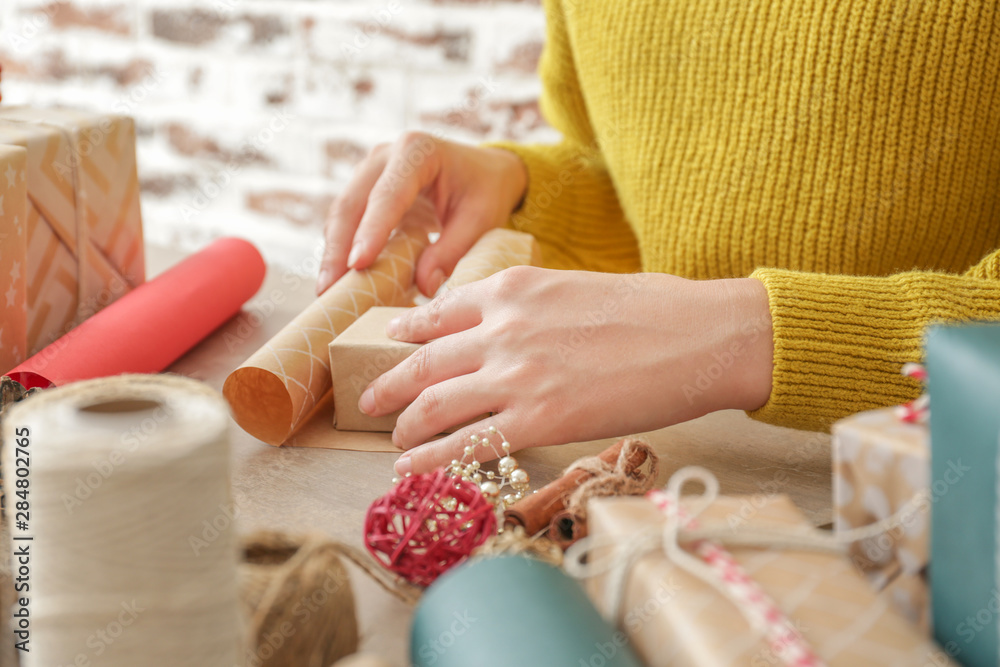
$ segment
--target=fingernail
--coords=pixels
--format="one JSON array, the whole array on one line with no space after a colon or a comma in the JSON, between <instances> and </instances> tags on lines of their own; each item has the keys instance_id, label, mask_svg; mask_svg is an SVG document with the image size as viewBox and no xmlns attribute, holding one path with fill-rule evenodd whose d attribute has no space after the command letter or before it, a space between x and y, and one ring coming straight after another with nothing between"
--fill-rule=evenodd
<instances>
[{"instance_id":1,"label":"fingernail","mask_svg":"<svg viewBox=\"0 0 1000 667\"><path fill-rule=\"evenodd\" d=\"M364 249L364 245L361 241L354 243L348 257L347 266L352 269L358 261Z\"/></svg>"},{"instance_id":2,"label":"fingernail","mask_svg":"<svg viewBox=\"0 0 1000 667\"><path fill-rule=\"evenodd\" d=\"M430 277L430 282L432 289L432 295L438 291L445 280L445 276L443 271L439 268L433 271Z\"/></svg>"},{"instance_id":3,"label":"fingernail","mask_svg":"<svg viewBox=\"0 0 1000 667\"><path fill-rule=\"evenodd\" d=\"M394 464L394 468L397 475L405 475L412 472L412 462L408 453L400 456Z\"/></svg>"},{"instance_id":4,"label":"fingernail","mask_svg":"<svg viewBox=\"0 0 1000 667\"><path fill-rule=\"evenodd\" d=\"M328 287L332 274L331 270L327 268L323 268L319 274L317 282L317 294L322 293Z\"/></svg>"},{"instance_id":5,"label":"fingernail","mask_svg":"<svg viewBox=\"0 0 1000 667\"><path fill-rule=\"evenodd\" d=\"M362 394L359 400L358 406L361 411L366 414L371 414L375 407L374 400L374 392L372 387L368 387Z\"/></svg>"},{"instance_id":6,"label":"fingernail","mask_svg":"<svg viewBox=\"0 0 1000 667\"><path fill-rule=\"evenodd\" d=\"M386 335L391 338L395 338L398 332L399 326L401 320L401 316L397 316L392 319L387 323L386 328Z\"/></svg>"}]
</instances>

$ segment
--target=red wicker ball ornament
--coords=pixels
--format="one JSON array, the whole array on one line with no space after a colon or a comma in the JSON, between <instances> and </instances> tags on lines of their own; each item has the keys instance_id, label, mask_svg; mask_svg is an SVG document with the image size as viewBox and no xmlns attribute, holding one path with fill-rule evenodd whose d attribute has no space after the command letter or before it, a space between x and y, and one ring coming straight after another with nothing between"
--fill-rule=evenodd
<instances>
[{"instance_id":1,"label":"red wicker ball ornament","mask_svg":"<svg viewBox=\"0 0 1000 667\"><path fill-rule=\"evenodd\" d=\"M365 522L365 544L368 549L384 566L412 583L423 586L429 585L440 575L469 556L474 549L496 532L495 508L484 496L476 483L447 475L443 468L432 473L406 476L389 492L374 502L368 509Z\"/></svg>"}]
</instances>

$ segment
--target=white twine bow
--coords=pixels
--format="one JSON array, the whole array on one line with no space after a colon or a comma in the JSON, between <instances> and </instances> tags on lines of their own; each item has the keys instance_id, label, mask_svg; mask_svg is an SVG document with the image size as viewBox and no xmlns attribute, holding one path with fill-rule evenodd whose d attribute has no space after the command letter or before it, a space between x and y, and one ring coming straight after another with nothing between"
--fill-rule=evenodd
<instances>
[{"instance_id":1,"label":"white twine bow","mask_svg":"<svg viewBox=\"0 0 1000 667\"><path fill-rule=\"evenodd\" d=\"M572 577L584 579L607 573L604 598L608 603L604 617L615 626L620 625L625 588L629 574L636 561L659 550L677 567L704 581L731 602L743 615L751 629L766 640L777 657L786 665L798 667L820 667L824 664L786 616L722 545L759 547L775 549L817 551L845 556L849 544L883 534L920 499L915 495L893 515L871 525L834 534L807 526L755 526L738 529L722 524L698 525L697 517L718 498L719 482L712 473L702 467L690 466L677 470L663 490L650 491L646 496L667 515L662 529L654 527L641 532L623 544L620 537L605 535L585 537L570 547L565 554L564 568ZM686 496L686 509L679 504L684 484L698 481L705 488L701 496Z\"/></svg>"}]
</instances>

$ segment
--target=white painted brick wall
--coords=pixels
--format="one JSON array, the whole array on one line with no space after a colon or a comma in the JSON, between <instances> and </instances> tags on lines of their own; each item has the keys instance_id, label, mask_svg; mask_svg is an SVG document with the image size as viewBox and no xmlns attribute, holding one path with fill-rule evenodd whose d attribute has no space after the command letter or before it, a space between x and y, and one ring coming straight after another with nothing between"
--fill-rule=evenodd
<instances>
[{"instance_id":1,"label":"white painted brick wall","mask_svg":"<svg viewBox=\"0 0 1000 667\"><path fill-rule=\"evenodd\" d=\"M149 242L191 249L221 235L240 235L257 243L269 261L293 268L312 268L307 259L320 242L325 210L352 174L353 166L376 142L389 141L407 129L421 129L469 143L504 137L529 142L557 139L537 113L538 80L534 71L544 35L544 15L536 0L92 0L4 0L0 5L0 61L3 65L3 104L61 105L129 113L137 119L144 219ZM244 152L250 140L257 150Z\"/></svg>"}]
</instances>

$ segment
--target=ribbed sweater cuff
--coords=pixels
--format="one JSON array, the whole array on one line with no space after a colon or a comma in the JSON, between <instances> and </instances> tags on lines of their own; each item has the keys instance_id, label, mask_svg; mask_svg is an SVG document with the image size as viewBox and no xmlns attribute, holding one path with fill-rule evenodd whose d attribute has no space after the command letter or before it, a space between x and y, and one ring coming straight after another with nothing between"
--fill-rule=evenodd
<instances>
[{"instance_id":1,"label":"ribbed sweater cuff","mask_svg":"<svg viewBox=\"0 0 1000 667\"><path fill-rule=\"evenodd\" d=\"M917 272L904 273L886 277L864 277L818 274L761 268L750 275L765 284L769 297L774 339L774 365L770 400L761 408L748 414L754 418L785 426L822 430L841 417L859 411L897 404L914 398L921 390L919 383L899 374L905 361L920 361L923 335L928 322L945 320L1000 319L1000 287L997 282L962 276Z\"/></svg>"}]
</instances>

